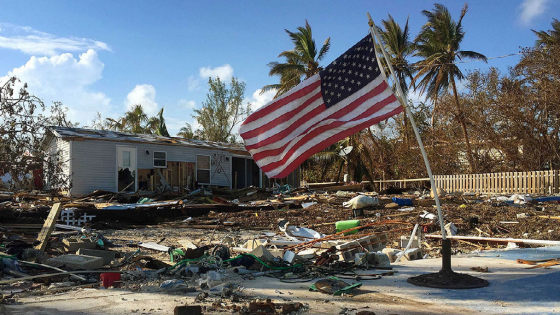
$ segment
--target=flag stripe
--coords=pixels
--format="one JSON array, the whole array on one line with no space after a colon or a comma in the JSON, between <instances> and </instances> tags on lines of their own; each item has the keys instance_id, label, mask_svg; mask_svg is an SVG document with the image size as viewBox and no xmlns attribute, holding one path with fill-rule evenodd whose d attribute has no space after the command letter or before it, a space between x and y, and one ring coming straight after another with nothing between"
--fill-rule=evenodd
<instances>
[{"instance_id":1,"label":"flag stripe","mask_svg":"<svg viewBox=\"0 0 560 315\"><path fill-rule=\"evenodd\" d=\"M312 155L326 148L333 143L341 140L349 136L374 124L389 118L402 112L403 108L404 107L401 106L383 115L369 119L353 127L346 129L348 126L341 126L333 130L334 135L318 143L299 155L292 161L288 161L288 164L278 170L274 170L269 173L269 177L273 177L282 178L288 175L303 162Z\"/></svg>"},{"instance_id":2,"label":"flag stripe","mask_svg":"<svg viewBox=\"0 0 560 315\"><path fill-rule=\"evenodd\" d=\"M272 144L277 143L276 147L279 147L287 142L291 135L296 135L305 134L317 124L326 119L338 119L351 112L357 108L365 101L384 91L387 87L387 83L381 78L373 81L354 95L356 99L349 98L346 102L342 102L328 109L323 103L320 107L324 112L315 111L298 119L294 117L294 121L275 127L265 134L261 134L258 138L248 138L242 135L245 140L247 150L252 150L258 147L262 150L269 149L265 146ZM295 130L292 126L296 126Z\"/></svg>"},{"instance_id":3,"label":"flag stripe","mask_svg":"<svg viewBox=\"0 0 560 315\"><path fill-rule=\"evenodd\" d=\"M336 128L349 122L358 121L373 115L388 105L397 101L395 96L392 94L382 101L377 103L366 111L348 121L344 121L334 120L322 125L307 133L304 136L295 138L292 142L278 149L265 151L253 154L254 159L259 160L262 165L262 170L266 172L270 171L285 163L286 160L288 159L301 147L326 131L330 129ZM273 161L275 162L267 163L269 161Z\"/></svg>"},{"instance_id":4,"label":"flag stripe","mask_svg":"<svg viewBox=\"0 0 560 315\"><path fill-rule=\"evenodd\" d=\"M294 120L298 121L301 120L305 121L317 115L321 112L325 110L321 97L320 89L317 89L317 93L313 95L302 104L291 111L283 114L258 128L252 130L241 134L242 137L247 138L251 138L256 137L277 126L284 123ZM289 125L293 125L293 122L290 122ZM317 103L314 107L313 105L316 101ZM268 116L274 117L274 114Z\"/></svg>"},{"instance_id":5,"label":"flag stripe","mask_svg":"<svg viewBox=\"0 0 560 315\"><path fill-rule=\"evenodd\" d=\"M246 119L242 125L245 125L263 117L281 108L285 105L290 103L304 96L320 86L320 77L318 73L309 79L301 83L302 87L290 94L264 106L257 111L252 114Z\"/></svg>"}]
</instances>

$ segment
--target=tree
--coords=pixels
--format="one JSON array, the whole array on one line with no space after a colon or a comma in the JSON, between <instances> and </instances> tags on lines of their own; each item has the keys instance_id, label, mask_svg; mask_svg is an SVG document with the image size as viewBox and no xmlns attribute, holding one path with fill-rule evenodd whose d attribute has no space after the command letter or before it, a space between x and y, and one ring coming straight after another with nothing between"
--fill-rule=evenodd
<instances>
[{"instance_id":1,"label":"tree","mask_svg":"<svg viewBox=\"0 0 560 315\"><path fill-rule=\"evenodd\" d=\"M55 149L49 151L44 145L45 138L49 131L49 126L75 127L79 125L68 120L66 115L67 109L59 102L55 102L50 106L46 106L41 99L28 93L26 84L21 85L17 78L11 77L0 86L0 175L11 174L11 188L18 189L23 187L23 183L29 178L31 172L37 170L43 170L43 178L52 188L67 189L71 186L68 175L64 172L63 163ZM47 110L51 113L45 115Z\"/></svg>"},{"instance_id":2,"label":"tree","mask_svg":"<svg viewBox=\"0 0 560 315\"><path fill-rule=\"evenodd\" d=\"M164 108L161 108L157 115L153 117L149 117L144 111L142 105L138 104L128 111L123 116L115 119L111 118L107 118L103 124L99 113L92 123L95 128L105 130L106 129L116 131L141 134L154 134L162 136L170 136L167 130L163 114Z\"/></svg>"},{"instance_id":3,"label":"tree","mask_svg":"<svg viewBox=\"0 0 560 315\"><path fill-rule=\"evenodd\" d=\"M197 140L199 139L199 135L195 132L193 132L192 127L191 128L190 124L186 123L186 126L182 127L179 132L176 136L179 137L189 139L193 139Z\"/></svg>"},{"instance_id":4,"label":"tree","mask_svg":"<svg viewBox=\"0 0 560 315\"><path fill-rule=\"evenodd\" d=\"M469 59L481 60L486 62L487 58L483 55L473 51L461 50L460 46L465 34L462 27L462 21L467 11L467 4L463 7L459 20L455 22L447 8L441 4L435 4L435 9L431 11L423 10L422 14L427 17L428 21L422 28L415 41L417 48L416 57L424 58L417 63L419 70L413 81L419 81L417 86L422 94L427 92L427 97L434 101L434 112L436 112L436 106L438 98L442 93L446 93L451 85L455 103L455 115L462 128L467 157L471 171L476 171L476 162L470 144L467 127L462 107L460 103L455 80L461 81L464 77L459 67L454 63L458 60Z\"/></svg>"},{"instance_id":5,"label":"tree","mask_svg":"<svg viewBox=\"0 0 560 315\"><path fill-rule=\"evenodd\" d=\"M411 64L410 65L407 59L415 52L415 45L409 39L408 18L403 30L390 14L388 20L382 20L383 29L378 27L379 33L384 47L390 57L390 61L401 88L406 97L408 90L407 78L408 79L413 82L413 75L415 71ZM406 116L406 111L403 111L403 117L404 137L407 142L408 140L408 126L408 120ZM386 72L389 73L388 69Z\"/></svg>"},{"instance_id":6,"label":"tree","mask_svg":"<svg viewBox=\"0 0 560 315\"><path fill-rule=\"evenodd\" d=\"M194 110L195 114L193 116L201 127L201 130L197 131L199 133L200 139L210 141L236 143L238 142L234 129L250 114L250 104L244 107L243 103L245 88L245 83L239 81L235 78L232 78L229 88L218 78L214 79L209 77L209 90L206 101L202 103L202 108ZM191 126L187 124L189 129Z\"/></svg>"},{"instance_id":7,"label":"tree","mask_svg":"<svg viewBox=\"0 0 560 315\"><path fill-rule=\"evenodd\" d=\"M262 88L261 93L273 90L277 91L275 98L287 92L292 88L296 86L302 81L318 73L323 69L318 63L324 58L330 47L330 37L326 39L321 48L318 50L312 35L312 31L307 19L305 27L298 27L296 32L285 30L294 45L294 49L281 52L278 57L283 57L287 60L283 63L277 62L272 62L267 65L270 69L269 76L280 76L280 84L267 85Z\"/></svg>"},{"instance_id":8,"label":"tree","mask_svg":"<svg viewBox=\"0 0 560 315\"><path fill-rule=\"evenodd\" d=\"M409 35L408 18L407 20L404 29L389 15L389 20L382 20L383 28L378 28L381 39L385 49L391 58L390 61L394 71L399 81L401 89L406 95L408 91L407 79L413 80L414 69L407 59L415 52L415 44L409 40Z\"/></svg>"},{"instance_id":9,"label":"tree","mask_svg":"<svg viewBox=\"0 0 560 315\"><path fill-rule=\"evenodd\" d=\"M536 45L539 46L548 47L554 45L560 45L560 21L553 18L553 22L551 23L552 29L547 32L543 30L539 31L531 30L536 34L538 38L536 41Z\"/></svg>"}]
</instances>

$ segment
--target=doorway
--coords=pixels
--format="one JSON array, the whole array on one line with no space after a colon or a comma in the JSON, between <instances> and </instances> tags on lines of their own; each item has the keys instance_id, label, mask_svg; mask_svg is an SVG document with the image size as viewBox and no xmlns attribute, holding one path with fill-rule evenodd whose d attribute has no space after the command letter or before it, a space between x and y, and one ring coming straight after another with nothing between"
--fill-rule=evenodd
<instances>
[{"instance_id":1,"label":"doorway","mask_svg":"<svg viewBox=\"0 0 560 315\"><path fill-rule=\"evenodd\" d=\"M136 148L132 147L127 147L117 146L117 191L121 191L134 192L137 190L137 153Z\"/></svg>"}]
</instances>

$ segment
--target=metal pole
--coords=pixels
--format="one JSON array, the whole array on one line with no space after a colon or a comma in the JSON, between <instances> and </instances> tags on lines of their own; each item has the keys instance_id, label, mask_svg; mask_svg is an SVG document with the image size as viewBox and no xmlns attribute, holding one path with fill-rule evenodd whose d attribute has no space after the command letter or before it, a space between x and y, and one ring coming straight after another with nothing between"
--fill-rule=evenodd
<instances>
[{"instance_id":1,"label":"metal pole","mask_svg":"<svg viewBox=\"0 0 560 315\"><path fill-rule=\"evenodd\" d=\"M397 90L398 97L408 116L415 134L418 144L419 145L431 185L433 191L442 233L443 240L446 240L445 226L444 228L443 217L440 202L430 165L418 130L415 121L409 108L398 80L395 74L389 58L383 46L382 42L375 25L369 13L367 13L369 21L370 31L374 44L374 50L380 70L385 76L387 79L383 66L380 62L378 54L375 48L376 38L379 43L381 50L386 61Z\"/></svg>"}]
</instances>

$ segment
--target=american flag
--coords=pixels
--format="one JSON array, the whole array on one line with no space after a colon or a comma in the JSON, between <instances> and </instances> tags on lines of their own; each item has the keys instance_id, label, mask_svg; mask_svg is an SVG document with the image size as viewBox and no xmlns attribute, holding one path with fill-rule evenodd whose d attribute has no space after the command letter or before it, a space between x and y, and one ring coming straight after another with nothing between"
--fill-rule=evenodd
<instances>
[{"instance_id":1,"label":"american flag","mask_svg":"<svg viewBox=\"0 0 560 315\"><path fill-rule=\"evenodd\" d=\"M332 144L372 125L400 113L403 109L380 70L374 51L374 44L369 34L339 57L319 73L309 78L278 98L260 108L249 116L241 126L239 131L247 149L258 165L269 178L284 178L309 157Z\"/></svg>"}]
</instances>

